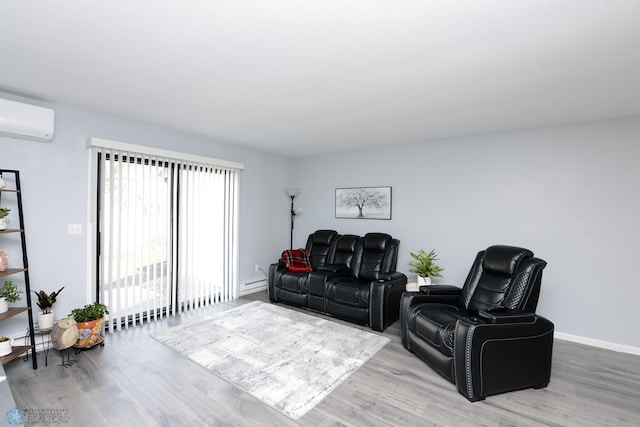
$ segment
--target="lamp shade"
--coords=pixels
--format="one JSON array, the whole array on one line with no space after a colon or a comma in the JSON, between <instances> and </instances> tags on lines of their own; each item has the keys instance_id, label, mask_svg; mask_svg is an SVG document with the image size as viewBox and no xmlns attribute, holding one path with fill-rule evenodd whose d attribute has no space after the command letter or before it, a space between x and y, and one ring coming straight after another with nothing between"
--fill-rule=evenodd
<instances>
[{"instance_id":1,"label":"lamp shade","mask_svg":"<svg viewBox=\"0 0 640 427\"><path fill-rule=\"evenodd\" d=\"M290 188L285 188L284 190L290 197L294 197L298 195L300 193L300 189Z\"/></svg>"}]
</instances>

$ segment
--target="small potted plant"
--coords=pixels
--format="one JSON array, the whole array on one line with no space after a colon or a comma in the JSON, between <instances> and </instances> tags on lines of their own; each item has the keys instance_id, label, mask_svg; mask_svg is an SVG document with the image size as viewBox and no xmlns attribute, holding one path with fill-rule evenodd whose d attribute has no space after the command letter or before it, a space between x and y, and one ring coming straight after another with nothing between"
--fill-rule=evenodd
<instances>
[{"instance_id":1,"label":"small potted plant","mask_svg":"<svg viewBox=\"0 0 640 427\"><path fill-rule=\"evenodd\" d=\"M417 277L418 286L425 285L431 285L431 277L444 277L439 273L445 269L435 264L438 259L434 249L428 253L421 249L417 254L410 252L410 254L413 259L408 264L411 268L409 272L417 274L418 278Z\"/></svg>"},{"instance_id":2,"label":"small potted plant","mask_svg":"<svg viewBox=\"0 0 640 427\"><path fill-rule=\"evenodd\" d=\"M103 340L101 333L104 322L104 316L109 313L107 306L94 301L94 304L88 304L81 308L73 309L70 315L77 322L78 332L78 340L75 347L91 347L97 344L101 344Z\"/></svg>"},{"instance_id":3,"label":"small potted plant","mask_svg":"<svg viewBox=\"0 0 640 427\"><path fill-rule=\"evenodd\" d=\"M5 336L0 336L0 356L5 356L11 353L12 351L12 344L10 338L9 338Z\"/></svg>"},{"instance_id":4,"label":"small potted plant","mask_svg":"<svg viewBox=\"0 0 640 427\"><path fill-rule=\"evenodd\" d=\"M53 304L56 302L57 297L64 288L64 286L56 292L52 292L48 294L43 290L38 291L40 292L33 291L36 295L38 299L37 305L42 311L38 313L38 329L49 329L53 327L54 316L54 312L52 309Z\"/></svg>"},{"instance_id":5,"label":"small potted plant","mask_svg":"<svg viewBox=\"0 0 640 427\"><path fill-rule=\"evenodd\" d=\"M0 230L5 230L7 227L7 222L6 217L9 215L10 209L6 208L0 208Z\"/></svg>"},{"instance_id":6,"label":"small potted plant","mask_svg":"<svg viewBox=\"0 0 640 427\"><path fill-rule=\"evenodd\" d=\"M3 285L0 288L0 313L7 312L9 308L7 303L14 303L20 300L23 292L15 285L10 281L5 281Z\"/></svg>"}]
</instances>

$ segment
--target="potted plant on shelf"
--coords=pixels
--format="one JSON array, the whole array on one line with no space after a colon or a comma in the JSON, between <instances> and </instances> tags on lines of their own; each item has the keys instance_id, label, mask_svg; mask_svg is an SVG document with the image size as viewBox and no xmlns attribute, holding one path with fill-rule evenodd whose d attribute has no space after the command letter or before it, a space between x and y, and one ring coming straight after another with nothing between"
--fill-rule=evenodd
<instances>
[{"instance_id":1,"label":"potted plant on shelf","mask_svg":"<svg viewBox=\"0 0 640 427\"><path fill-rule=\"evenodd\" d=\"M45 329L49 329L53 327L54 316L54 312L52 309L53 304L56 302L57 297L64 288L64 287L55 292L48 294L43 290L38 291L40 292L33 291L36 295L38 299L37 305L42 311L38 313L38 328L42 330Z\"/></svg>"},{"instance_id":2,"label":"potted plant on shelf","mask_svg":"<svg viewBox=\"0 0 640 427\"><path fill-rule=\"evenodd\" d=\"M7 227L7 222L6 217L9 215L10 209L6 208L0 208L0 230L5 230Z\"/></svg>"},{"instance_id":3,"label":"potted plant on shelf","mask_svg":"<svg viewBox=\"0 0 640 427\"><path fill-rule=\"evenodd\" d=\"M7 303L14 303L20 300L23 292L15 285L10 281L5 281L0 290L0 313L7 312L9 308Z\"/></svg>"},{"instance_id":4,"label":"potted plant on shelf","mask_svg":"<svg viewBox=\"0 0 640 427\"><path fill-rule=\"evenodd\" d=\"M5 336L1 336L0 339L0 357L5 356L11 353L12 351L12 344L10 338L9 338Z\"/></svg>"},{"instance_id":5,"label":"potted plant on shelf","mask_svg":"<svg viewBox=\"0 0 640 427\"><path fill-rule=\"evenodd\" d=\"M435 264L438 259L434 249L428 253L421 249L417 254L410 252L410 254L413 259L408 264L411 268L409 272L417 274L417 278L418 286L425 285L431 285L431 277L444 277L439 273L445 269Z\"/></svg>"},{"instance_id":6,"label":"potted plant on shelf","mask_svg":"<svg viewBox=\"0 0 640 427\"><path fill-rule=\"evenodd\" d=\"M76 347L91 347L97 344L101 344L103 340L101 334L104 321L104 316L109 313L107 306L96 302L92 304L88 304L81 308L73 309L70 315L77 322L78 332L78 339L76 343Z\"/></svg>"}]
</instances>

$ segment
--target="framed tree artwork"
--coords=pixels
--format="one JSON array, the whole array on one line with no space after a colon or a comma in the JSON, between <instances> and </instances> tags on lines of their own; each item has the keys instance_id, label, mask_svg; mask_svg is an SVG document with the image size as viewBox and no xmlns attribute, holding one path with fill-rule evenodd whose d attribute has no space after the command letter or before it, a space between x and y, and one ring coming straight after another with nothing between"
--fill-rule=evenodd
<instances>
[{"instance_id":1,"label":"framed tree artwork","mask_svg":"<svg viewBox=\"0 0 640 427\"><path fill-rule=\"evenodd\" d=\"M358 187L356 188L336 188L335 193L335 214L336 218L364 219L376 219L391 220L391 187Z\"/></svg>"}]
</instances>

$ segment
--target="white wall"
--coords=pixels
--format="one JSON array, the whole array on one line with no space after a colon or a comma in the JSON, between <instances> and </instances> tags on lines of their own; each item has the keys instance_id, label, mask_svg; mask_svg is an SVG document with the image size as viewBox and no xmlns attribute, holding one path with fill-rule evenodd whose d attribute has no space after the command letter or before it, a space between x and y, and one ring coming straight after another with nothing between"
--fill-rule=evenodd
<instances>
[{"instance_id":1,"label":"white wall","mask_svg":"<svg viewBox=\"0 0 640 427\"><path fill-rule=\"evenodd\" d=\"M240 190L240 292L244 283L264 279L264 274L253 271L256 263L265 268L279 257L282 248L288 246L289 225L286 204L281 204L282 189L288 186L290 163L288 159L238 147L209 139L108 117L0 93L0 97L53 108L56 113L56 130L54 140L48 143L0 137L0 168L20 170L22 183L25 225L30 269L31 289L36 290L43 289L50 292L66 286L54 308L58 317L64 317L72 309L86 304L86 288L94 285L87 280L87 254L86 235L67 235L67 224L79 223L86 232L88 183L88 160L86 141L91 136L245 163L245 170L241 173ZM26 327L25 318L19 317L0 323L0 334L15 336L24 334ZM0 248L9 248L13 266L19 263L20 253L5 234L0 241ZM20 275L6 277L14 282L24 283ZM9 204L9 196L3 195L2 206Z\"/></svg>"},{"instance_id":2,"label":"white wall","mask_svg":"<svg viewBox=\"0 0 640 427\"><path fill-rule=\"evenodd\" d=\"M27 235L32 288L51 291L66 286L55 308L63 315L87 301L86 236L68 236L68 223L86 224L88 181L86 139L92 136L202 155L244 163L246 168L241 177L240 224L240 283L263 279L263 274L254 272L255 263L266 269L289 244L289 200L282 188L293 186L303 189L295 204L304 210L296 219L295 246L303 246L307 235L317 228L333 228L342 233L386 232L401 240L400 270L407 273L408 251L436 248L445 269L441 283L463 283L476 251L495 243L526 246L548 262L538 312L553 320L559 333L640 348L640 336L634 329L640 318L636 303L640 296L640 284L635 274L636 242L640 236L640 168L636 165L640 156L640 118L636 118L389 147L363 151L292 160L237 147L208 139L0 93L0 97L52 107L56 112L56 137L50 144L0 137L0 168L19 169L22 174ZM340 187L392 185L393 208L391 221L340 219L334 218L334 189ZM12 319L0 324L0 334L24 333L24 320Z\"/></svg>"},{"instance_id":3,"label":"white wall","mask_svg":"<svg viewBox=\"0 0 640 427\"><path fill-rule=\"evenodd\" d=\"M637 243L640 238L640 143L640 118L559 127L397 146L298 160L293 165L294 186L303 189L297 204L304 211L296 220L296 246L303 246L307 234L318 228L331 228L343 233L363 234L370 231L386 232L401 240L400 270L407 273L408 252L435 248L445 269L440 283L462 284L477 251L493 244L507 244L527 247L547 261L538 311L555 323L557 332L625 346L640 347L640 336L635 329L640 320L637 303L640 299L640 282L636 273ZM336 219L334 215L334 188L354 186L392 186L392 221Z\"/></svg>"}]
</instances>

